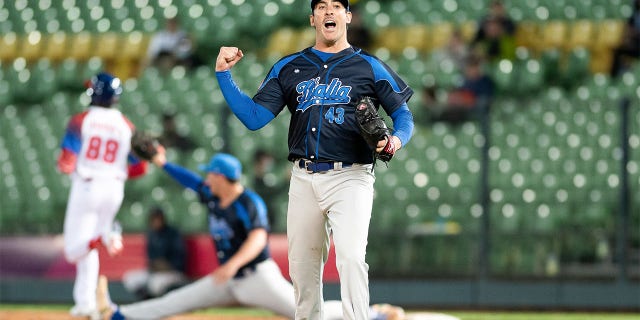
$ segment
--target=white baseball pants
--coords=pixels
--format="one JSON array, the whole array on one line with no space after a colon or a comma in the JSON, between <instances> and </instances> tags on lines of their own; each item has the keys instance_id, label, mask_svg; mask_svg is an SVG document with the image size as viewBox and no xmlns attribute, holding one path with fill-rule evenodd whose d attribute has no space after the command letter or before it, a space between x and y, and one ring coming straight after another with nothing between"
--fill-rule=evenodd
<instances>
[{"instance_id":1,"label":"white baseball pants","mask_svg":"<svg viewBox=\"0 0 640 320\"><path fill-rule=\"evenodd\" d=\"M124 194L124 181L117 179L105 178L85 180L77 176L72 176L72 184L66 210L64 224L64 249L66 260L76 265L76 275L73 292L75 306L83 310L92 310L96 308L96 292L99 269L98 251L88 249L90 240L109 232L114 219L121 205Z\"/></svg>"},{"instance_id":2,"label":"white baseball pants","mask_svg":"<svg viewBox=\"0 0 640 320\"><path fill-rule=\"evenodd\" d=\"M257 265L255 272L238 279L233 279L223 284L216 284L211 276L206 276L188 285L172 291L161 297L120 307L120 311L128 320L161 319L191 311L210 307L235 305L239 304L252 307L268 309L279 315L292 319L295 311L292 286L283 276L278 266L273 260L269 259Z\"/></svg>"},{"instance_id":3,"label":"white baseball pants","mask_svg":"<svg viewBox=\"0 0 640 320\"><path fill-rule=\"evenodd\" d=\"M186 279L183 273L174 270L164 271L150 272L146 269L129 270L123 274L122 282L126 289L131 292L135 292L142 289L146 289L149 294L154 297L160 296L173 286L183 283Z\"/></svg>"},{"instance_id":4,"label":"white baseball pants","mask_svg":"<svg viewBox=\"0 0 640 320\"><path fill-rule=\"evenodd\" d=\"M335 247L337 268L340 277L342 308L344 319L353 320L368 319L369 305L368 266L365 261L368 232L372 208L375 177L371 165L355 165L351 167L319 173L309 174L295 163L291 178L287 219L288 252L290 272L294 287L296 303L296 320L316 320L323 319L323 293L322 276L324 265L327 261L330 242L330 232L332 232Z\"/></svg>"}]
</instances>

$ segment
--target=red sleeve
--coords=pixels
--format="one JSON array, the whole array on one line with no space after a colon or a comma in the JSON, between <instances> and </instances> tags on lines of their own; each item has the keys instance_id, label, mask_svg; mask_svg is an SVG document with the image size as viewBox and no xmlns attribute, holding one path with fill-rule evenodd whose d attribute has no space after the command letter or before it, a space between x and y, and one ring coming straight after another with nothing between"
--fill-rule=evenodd
<instances>
[{"instance_id":1,"label":"red sleeve","mask_svg":"<svg viewBox=\"0 0 640 320\"><path fill-rule=\"evenodd\" d=\"M130 179L134 179L143 176L147 171L147 161L140 161L134 164L129 164L128 169L128 178Z\"/></svg>"},{"instance_id":2,"label":"red sleeve","mask_svg":"<svg viewBox=\"0 0 640 320\"><path fill-rule=\"evenodd\" d=\"M75 169L77 159L77 155L73 152L68 149L63 148L57 162L57 167L59 171L65 174L71 174Z\"/></svg>"}]
</instances>

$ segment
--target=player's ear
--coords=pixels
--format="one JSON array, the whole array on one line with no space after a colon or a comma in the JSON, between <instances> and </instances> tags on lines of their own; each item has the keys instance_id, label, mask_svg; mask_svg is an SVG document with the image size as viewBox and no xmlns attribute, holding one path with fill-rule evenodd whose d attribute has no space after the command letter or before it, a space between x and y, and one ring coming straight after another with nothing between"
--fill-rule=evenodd
<instances>
[{"instance_id":1,"label":"player's ear","mask_svg":"<svg viewBox=\"0 0 640 320\"><path fill-rule=\"evenodd\" d=\"M346 14L346 23L349 24L350 24L352 19L352 15L351 11L347 11Z\"/></svg>"},{"instance_id":2,"label":"player's ear","mask_svg":"<svg viewBox=\"0 0 640 320\"><path fill-rule=\"evenodd\" d=\"M309 19L310 23L310 27L311 26L315 28L315 23L313 14L312 16L311 14Z\"/></svg>"}]
</instances>

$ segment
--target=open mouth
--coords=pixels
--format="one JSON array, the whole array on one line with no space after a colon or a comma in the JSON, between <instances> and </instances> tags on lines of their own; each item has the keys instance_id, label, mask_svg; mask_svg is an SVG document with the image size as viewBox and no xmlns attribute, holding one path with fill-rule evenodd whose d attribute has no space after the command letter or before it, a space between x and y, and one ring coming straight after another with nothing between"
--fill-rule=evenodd
<instances>
[{"instance_id":1,"label":"open mouth","mask_svg":"<svg viewBox=\"0 0 640 320\"><path fill-rule=\"evenodd\" d=\"M332 29L336 27L336 25L335 21L331 20L326 20L324 24L325 28L330 29Z\"/></svg>"}]
</instances>

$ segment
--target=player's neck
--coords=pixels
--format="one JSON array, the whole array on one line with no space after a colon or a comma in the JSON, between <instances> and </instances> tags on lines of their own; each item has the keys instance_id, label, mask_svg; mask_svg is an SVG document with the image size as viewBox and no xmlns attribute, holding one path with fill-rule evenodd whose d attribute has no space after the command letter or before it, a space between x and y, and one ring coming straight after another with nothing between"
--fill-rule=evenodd
<instances>
[{"instance_id":1,"label":"player's neck","mask_svg":"<svg viewBox=\"0 0 640 320\"><path fill-rule=\"evenodd\" d=\"M229 207L244 191L244 187L241 184L238 183L234 184L229 188L227 188L219 194L220 203L220 207L225 208Z\"/></svg>"},{"instance_id":2,"label":"player's neck","mask_svg":"<svg viewBox=\"0 0 640 320\"><path fill-rule=\"evenodd\" d=\"M341 51L350 47L350 45L346 39L344 39L344 40L331 43L325 43L320 41L316 41L315 45L312 47L315 49L323 52L332 53L336 53Z\"/></svg>"}]
</instances>

